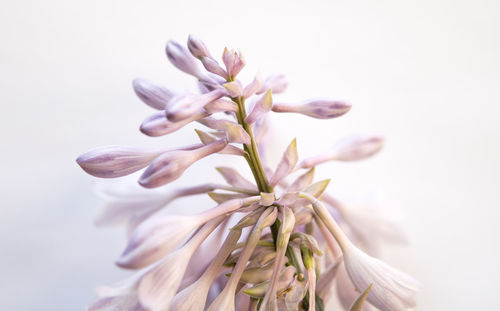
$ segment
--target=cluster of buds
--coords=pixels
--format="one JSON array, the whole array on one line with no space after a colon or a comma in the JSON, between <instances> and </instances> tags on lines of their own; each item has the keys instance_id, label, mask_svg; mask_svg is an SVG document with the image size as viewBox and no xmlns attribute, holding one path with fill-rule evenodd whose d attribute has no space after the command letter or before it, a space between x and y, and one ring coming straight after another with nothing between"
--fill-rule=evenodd
<instances>
[{"instance_id":1,"label":"cluster of buds","mask_svg":"<svg viewBox=\"0 0 500 311\"><path fill-rule=\"evenodd\" d=\"M348 112L352 105L343 101L318 98L292 103L276 102L274 96L286 90L287 82L283 75L271 75L265 79L258 75L246 85L236 78L246 64L240 51L224 49L221 63L213 57L204 42L191 35L186 46L170 40L165 48L168 59L178 69L197 78L200 94L178 93L142 79L133 81L134 90L143 102L158 111L145 119L140 128L143 134L154 137L170 134L193 122L197 122L209 131L196 130L200 142L179 148L146 150L140 148L112 146L94 149L78 157L77 162L90 175L103 178L114 178L128 175L144 169L138 183L145 188L156 188L170 183L179 178L194 163L212 154L222 154L245 158L255 181L245 179L240 168L222 167L216 168L227 184L208 183L169 191L143 190L140 194L107 192L108 202L97 222L101 225L125 224L128 234L128 244L116 263L121 268L137 270L129 279L115 285L98 288L99 299L87 310L148 310L155 311L178 310L322 310L337 288L336 295L346 310L364 310L401 311L416 307L416 293L420 285L416 280L371 256L377 235L398 236L400 232L395 224L377 214L362 213L325 192L329 180L314 181L315 166L330 161L355 161L367 158L381 150L385 139L378 135L362 135L347 137L336 144L327 153L299 161L296 139L289 144L276 167L270 168L260 155L270 144L264 139L267 128L267 113L298 113L318 119L336 118ZM176 215L165 211L170 202L179 198L207 193L216 205L193 215Z\"/></svg>"}]
</instances>

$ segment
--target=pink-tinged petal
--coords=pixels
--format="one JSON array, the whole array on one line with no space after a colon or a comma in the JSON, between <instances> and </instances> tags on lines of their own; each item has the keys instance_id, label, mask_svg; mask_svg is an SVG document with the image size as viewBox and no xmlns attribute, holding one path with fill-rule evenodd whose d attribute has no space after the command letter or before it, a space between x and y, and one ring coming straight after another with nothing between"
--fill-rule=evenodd
<instances>
[{"instance_id":1,"label":"pink-tinged petal","mask_svg":"<svg viewBox=\"0 0 500 311\"><path fill-rule=\"evenodd\" d=\"M184 120L193 116L194 115L207 104L220 98L226 94L225 89L217 89L208 93L200 95L189 94L176 96L171 99L167 105L165 109L166 116L170 121L174 122L178 122Z\"/></svg>"},{"instance_id":2,"label":"pink-tinged petal","mask_svg":"<svg viewBox=\"0 0 500 311\"><path fill-rule=\"evenodd\" d=\"M192 34L190 34L188 38L187 46L192 55L197 58L207 57L211 57L210 53L206 45L201 39L196 36Z\"/></svg>"},{"instance_id":3,"label":"pink-tinged petal","mask_svg":"<svg viewBox=\"0 0 500 311\"><path fill-rule=\"evenodd\" d=\"M230 154L234 155L243 156L246 154L245 151L235 146L228 144L227 144L225 148L224 148L220 151L217 153L224 154ZM206 145L212 143L218 139L209 134L200 130L195 129L196 132L202 143ZM225 138L225 133L223 133Z\"/></svg>"},{"instance_id":4,"label":"pink-tinged petal","mask_svg":"<svg viewBox=\"0 0 500 311\"><path fill-rule=\"evenodd\" d=\"M201 124L202 124L207 127L218 131L225 131L226 127L226 123L238 124L234 122L228 120L216 119L211 117L207 117L196 121Z\"/></svg>"},{"instance_id":5,"label":"pink-tinged petal","mask_svg":"<svg viewBox=\"0 0 500 311\"><path fill-rule=\"evenodd\" d=\"M208 236L221 222L224 217L220 217L206 224L181 248L168 256L155 268L144 276L141 280L138 287L138 293L141 304L147 309L153 311L159 311L168 310L171 303L179 287L191 257L201 244Z\"/></svg>"},{"instance_id":6,"label":"pink-tinged petal","mask_svg":"<svg viewBox=\"0 0 500 311\"><path fill-rule=\"evenodd\" d=\"M225 99L221 98L221 99L216 100L207 104L204 108L210 114L218 112L236 112L238 111L238 107L236 103L230 100Z\"/></svg>"},{"instance_id":7,"label":"pink-tinged petal","mask_svg":"<svg viewBox=\"0 0 500 311\"><path fill-rule=\"evenodd\" d=\"M351 135L353 136L346 137L339 141L334 147L332 154L332 159L339 161L355 161L364 159L372 156L379 152L383 147L385 140L383 136L379 135Z\"/></svg>"},{"instance_id":8,"label":"pink-tinged petal","mask_svg":"<svg viewBox=\"0 0 500 311\"><path fill-rule=\"evenodd\" d=\"M153 188L161 186L171 182L179 178L187 168L197 161L211 154L219 152L226 147L227 142L223 140L219 140L194 150L186 150L166 152L156 158L148 167L139 180L139 184L147 188Z\"/></svg>"},{"instance_id":9,"label":"pink-tinged petal","mask_svg":"<svg viewBox=\"0 0 500 311\"><path fill-rule=\"evenodd\" d=\"M314 171L315 171L314 167L313 167L305 173L301 175L287 188L287 192L303 191L305 189L312 184L314 177Z\"/></svg>"},{"instance_id":10,"label":"pink-tinged petal","mask_svg":"<svg viewBox=\"0 0 500 311\"><path fill-rule=\"evenodd\" d=\"M132 147L108 146L93 149L79 156L76 161L84 171L93 176L104 178L112 178L119 177L131 174L147 166L155 158L162 152L160 151L148 151Z\"/></svg>"},{"instance_id":11,"label":"pink-tinged petal","mask_svg":"<svg viewBox=\"0 0 500 311\"><path fill-rule=\"evenodd\" d=\"M225 131L227 136L226 136L229 142L234 143L239 143L247 145L251 145L251 139L249 135L243 128L241 125L229 122L224 123L226 126Z\"/></svg>"},{"instance_id":12,"label":"pink-tinged petal","mask_svg":"<svg viewBox=\"0 0 500 311\"><path fill-rule=\"evenodd\" d=\"M248 98L255 94L256 93L261 90L263 83L262 76L259 74L257 74L254 79L250 84L246 85L242 93L242 95L244 98Z\"/></svg>"},{"instance_id":13,"label":"pink-tinged petal","mask_svg":"<svg viewBox=\"0 0 500 311\"><path fill-rule=\"evenodd\" d=\"M261 94L266 92L269 90L271 90L273 94L277 94L281 93L285 91L288 85L288 82L283 74L275 74L268 76L264 82L263 86L261 88L257 93L257 94Z\"/></svg>"},{"instance_id":14,"label":"pink-tinged petal","mask_svg":"<svg viewBox=\"0 0 500 311\"><path fill-rule=\"evenodd\" d=\"M143 122L140 127L140 131L144 134L148 136L155 137L166 135L174 132L180 129L186 125L192 122L205 117L209 114L200 110L199 112L195 114L188 118L178 122L173 122L168 120L164 112L159 112L152 115L146 118Z\"/></svg>"},{"instance_id":15,"label":"pink-tinged petal","mask_svg":"<svg viewBox=\"0 0 500 311\"><path fill-rule=\"evenodd\" d=\"M255 184L251 182L247 179L242 176L239 172L232 168L228 167L216 167L216 169L222 176L228 184L233 186L235 187L254 190L258 190Z\"/></svg>"},{"instance_id":16,"label":"pink-tinged petal","mask_svg":"<svg viewBox=\"0 0 500 311\"><path fill-rule=\"evenodd\" d=\"M351 108L351 104L346 102L333 100L323 99L313 99L295 105L291 104L279 103L275 103L272 108L274 112L290 112L303 114L314 118L321 119L327 119L339 117L343 115L348 112Z\"/></svg>"},{"instance_id":17,"label":"pink-tinged petal","mask_svg":"<svg viewBox=\"0 0 500 311\"><path fill-rule=\"evenodd\" d=\"M142 79L134 79L133 82L133 87L135 92L140 99L146 104L155 109L160 110L164 110L166 105L169 101L175 94L167 88L160 86L154 84L146 80Z\"/></svg>"},{"instance_id":18,"label":"pink-tinged petal","mask_svg":"<svg viewBox=\"0 0 500 311\"><path fill-rule=\"evenodd\" d=\"M229 50L226 47L224 50L222 59L226 67L226 70L230 78L235 78L241 70L245 65L246 63L241 51Z\"/></svg>"},{"instance_id":19,"label":"pink-tinged petal","mask_svg":"<svg viewBox=\"0 0 500 311\"><path fill-rule=\"evenodd\" d=\"M227 95L232 98L236 98L241 96L243 91L241 83L237 80L235 81L234 81L223 84L223 86L226 90L227 91Z\"/></svg>"},{"instance_id":20,"label":"pink-tinged petal","mask_svg":"<svg viewBox=\"0 0 500 311\"><path fill-rule=\"evenodd\" d=\"M203 57L202 56L201 61L205 69L209 72L221 77L226 80L228 79L228 73L221 67L217 61L212 58L208 57Z\"/></svg>"},{"instance_id":21,"label":"pink-tinged petal","mask_svg":"<svg viewBox=\"0 0 500 311\"><path fill-rule=\"evenodd\" d=\"M195 57L193 57L189 51L183 46L177 42L170 40L166 46L166 53L169 60L175 67L184 72L191 75L199 78L203 76L200 70L200 68Z\"/></svg>"},{"instance_id":22,"label":"pink-tinged petal","mask_svg":"<svg viewBox=\"0 0 500 311\"><path fill-rule=\"evenodd\" d=\"M271 91L272 90L268 90L265 95L260 98L256 103L253 108L251 112L245 119L246 123L252 124L263 117L266 113L270 111L273 105L273 101Z\"/></svg>"},{"instance_id":23,"label":"pink-tinged petal","mask_svg":"<svg viewBox=\"0 0 500 311\"><path fill-rule=\"evenodd\" d=\"M270 180L271 188L278 184L281 179L285 178L288 174L292 172L297 162L298 158L296 143L296 139L294 139L289 145L283 155L275 171Z\"/></svg>"}]
</instances>

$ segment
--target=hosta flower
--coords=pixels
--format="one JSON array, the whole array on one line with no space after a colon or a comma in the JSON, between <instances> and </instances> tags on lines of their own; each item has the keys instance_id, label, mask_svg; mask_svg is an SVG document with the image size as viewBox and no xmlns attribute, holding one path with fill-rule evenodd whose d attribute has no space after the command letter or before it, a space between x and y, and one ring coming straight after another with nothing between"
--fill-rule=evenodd
<instances>
[{"instance_id":1,"label":"hosta flower","mask_svg":"<svg viewBox=\"0 0 500 311\"><path fill-rule=\"evenodd\" d=\"M355 311L377 308L382 311L401 311L415 306L418 282L409 276L368 255L381 242L395 241L387 238L400 232L382 213L373 214L337 199L325 192L330 180L314 181L315 167L329 161L341 162L363 160L379 152L385 141L380 135L357 135L342 139L326 153L300 161L296 139L289 144L276 166L267 161L275 143L270 122L272 114L284 112L300 113L318 119L337 118L349 111L352 105L343 101L316 98L292 104L280 100L279 96L289 85L283 74L272 74L263 79L259 73L250 81L240 80L239 74L247 63L240 51L226 48L218 60L199 37L190 35L186 46L171 40L166 45L167 58L177 69L194 77L199 94L174 91L143 79L133 80L133 88L140 100L157 111L144 119L139 129L142 133L151 137L170 135L194 123L199 142L173 148L146 149L113 146L94 149L78 157L77 162L88 174L103 178L123 177L143 169L136 189L100 189L107 202L96 223L100 225L124 225L127 231L127 245L116 263L121 268L140 270L122 283L98 289L99 299L87 310L160 311L217 311L221 310L306 311L326 310L325 305L333 294L332 287L336 283L336 294L345 308ZM201 182L175 189L166 190L161 187L177 180L195 162L215 153L225 157L236 156L240 164L232 168L229 161L216 169L225 183L215 183L212 176L198 176ZM173 200L194 195L201 195L218 205L186 214L169 213L168 207ZM247 179L245 173L251 173L252 179ZM242 160L246 161L247 167L241 167Z\"/></svg>"}]
</instances>

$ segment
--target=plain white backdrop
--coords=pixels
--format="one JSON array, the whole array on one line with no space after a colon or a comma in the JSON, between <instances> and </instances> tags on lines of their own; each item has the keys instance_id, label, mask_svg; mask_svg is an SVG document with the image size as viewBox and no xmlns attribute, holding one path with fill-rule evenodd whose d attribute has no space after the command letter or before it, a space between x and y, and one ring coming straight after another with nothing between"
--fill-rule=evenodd
<instances>
[{"instance_id":1,"label":"plain white backdrop","mask_svg":"<svg viewBox=\"0 0 500 311\"><path fill-rule=\"evenodd\" d=\"M185 42L189 33L198 34L218 56L225 45L241 49L249 62L242 78L250 79L254 73L286 73L290 89L279 99L296 100L320 96L348 99L353 105L352 112L336 120L318 121L299 116L275 116L274 136L278 153L296 136L301 157L324 151L343 135L354 132L375 132L387 135L387 147L374 159L358 163L325 165L318 177L332 177L331 191L345 197L367 196L375 189L407 215L403 223L409 233L411 245L385 249L383 260L417 277L423 284L419 310L493 310L498 308L499 250L500 124L500 1L443 1L113 1L22 0L0 2L0 133L1 137L0 300L5 310L83 310L95 297L93 287L114 282L128 274L112 265L126 242L120 229L96 229L92 223L101 202L93 191L94 179L84 174L74 161L78 154L100 145L175 146L196 141L192 126L172 136L156 139L141 136L137 126L152 111L137 99L130 86L134 77L145 77L176 89L194 89L194 80L175 70L166 59L163 49L168 38ZM198 163L178 183L184 184L217 178L210 166L223 161L221 156ZM199 200L177 202L173 210L187 211L209 201Z\"/></svg>"}]
</instances>

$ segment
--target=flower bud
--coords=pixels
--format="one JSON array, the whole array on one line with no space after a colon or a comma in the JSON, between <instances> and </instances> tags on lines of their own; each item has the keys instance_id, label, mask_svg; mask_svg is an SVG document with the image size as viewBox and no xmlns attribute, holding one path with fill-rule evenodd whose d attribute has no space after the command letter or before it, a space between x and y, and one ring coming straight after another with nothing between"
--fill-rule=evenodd
<instances>
[{"instance_id":1,"label":"flower bud","mask_svg":"<svg viewBox=\"0 0 500 311\"><path fill-rule=\"evenodd\" d=\"M216 62L213 58L207 57L203 57L202 56L201 61L205 69L209 72L221 77L226 80L228 79L228 73L219 65L217 61Z\"/></svg>"},{"instance_id":2,"label":"flower bud","mask_svg":"<svg viewBox=\"0 0 500 311\"><path fill-rule=\"evenodd\" d=\"M175 96L169 101L165 109L166 116L170 121L174 122L178 122L186 119L191 117L195 114L207 104L220 98L225 95L225 91L222 89L217 89L208 93L200 95L196 95L192 94Z\"/></svg>"},{"instance_id":3,"label":"flower bud","mask_svg":"<svg viewBox=\"0 0 500 311\"><path fill-rule=\"evenodd\" d=\"M144 134L148 136L155 137L166 135L174 132L180 129L186 125L192 122L205 117L209 114L200 110L199 112L186 119L182 120L178 122L173 122L168 120L164 112L159 112L152 115L146 118L143 122L140 127L140 131Z\"/></svg>"},{"instance_id":4,"label":"flower bud","mask_svg":"<svg viewBox=\"0 0 500 311\"><path fill-rule=\"evenodd\" d=\"M225 47L223 54L223 61L226 67L226 70L230 78L235 78L241 70L245 65L246 63L241 52L233 50L229 50Z\"/></svg>"},{"instance_id":5,"label":"flower bud","mask_svg":"<svg viewBox=\"0 0 500 311\"><path fill-rule=\"evenodd\" d=\"M145 167L159 155L163 152L159 151L148 151L132 147L108 146L105 147L95 148L79 156L76 161L84 171L93 176L104 178L112 178L119 177L131 174Z\"/></svg>"},{"instance_id":6,"label":"flower bud","mask_svg":"<svg viewBox=\"0 0 500 311\"><path fill-rule=\"evenodd\" d=\"M210 53L204 42L200 39L192 34L190 34L188 38L187 46L192 55L197 58L207 57L211 57Z\"/></svg>"},{"instance_id":7,"label":"flower bud","mask_svg":"<svg viewBox=\"0 0 500 311\"><path fill-rule=\"evenodd\" d=\"M152 162L140 178L139 182L143 187L150 188L159 187L179 178L187 168L200 159L209 155L220 151L227 145L226 141L220 140L194 150L184 151L173 151L164 153Z\"/></svg>"},{"instance_id":8,"label":"flower bud","mask_svg":"<svg viewBox=\"0 0 500 311\"><path fill-rule=\"evenodd\" d=\"M274 112L290 112L299 113L315 118L320 119L324 119L335 118L343 115L348 112L351 108L351 104L346 102L324 99L310 99L312 100L305 101L299 104L295 105L280 103L274 104L272 108Z\"/></svg>"},{"instance_id":9,"label":"flower bud","mask_svg":"<svg viewBox=\"0 0 500 311\"><path fill-rule=\"evenodd\" d=\"M257 74L252 82L245 86L244 91L243 89L242 95L244 98L248 98L255 94L256 93L262 88L263 83L262 76L259 74Z\"/></svg>"},{"instance_id":10,"label":"flower bud","mask_svg":"<svg viewBox=\"0 0 500 311\"><path fill-rule=\"evenodd\" d=\"M263 84L261 88L257 93L257 94L261 94L266 92L269 90L271 90L273 94L278 94L283 92L286 90L288 83L285 76L281 74L275 74L267 77Z\"/></svg>"},{"instance_id":11,"label":"flower bud","mask_svg":"<svg viewBox=\"0 0 500 311\"><path fill-rule=\"evenodd\" d=\"M166 105L169 101L175 94L167 88L160 86L154 84L146 80L142 79L133 79L133 88L138 97L146 104L155 109L160 110L164 110Z\"/></svg>"},{"instance_id":12,"label":"flower bud","mask_svg":"<svg viewBox=\"0 0 500 311\"><path fill-rule=\"evenodd\" d=\"M252 124L263 117L265 114L271 110L273 103L272 97L271 90L268 90L265 95L260 98L256 103L251 112L245 119L245 122Z\"/></svg>"},{"instance_id":13,"label":"flower bud","mask_svg":"<svg viewBox=\"0 0 500 311\"><path fill-rule=\"evenodd\" d=\"M273 175L270 180L270 186L273 187L277 184L290 173L292 172L297 162L298 158L296 143L296 139L294 139L289 145L283 155L281 160L278 165Z\"/></svg>"},{"instance_id":14,"label":"flower bud","mask_svg":"<svg viewBox=\"0 0 500 311\"><path fill-rule=\"evenodd\" d=\"M196 57L195 59L186 48L177 42L170 40L166 46L166 53L169 60L175 67L184 72L193 76L197 77L201 77L203 76L196 61Z\"/></svg>"}]
</instances>

